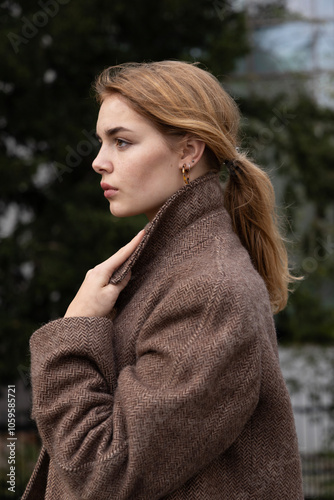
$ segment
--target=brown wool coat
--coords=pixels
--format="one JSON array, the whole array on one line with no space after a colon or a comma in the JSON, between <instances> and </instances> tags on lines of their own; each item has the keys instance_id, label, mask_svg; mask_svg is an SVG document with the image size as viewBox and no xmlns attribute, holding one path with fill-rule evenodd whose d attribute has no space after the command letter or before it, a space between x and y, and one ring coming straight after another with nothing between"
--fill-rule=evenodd
<instances>
[{"instance_id":1,"label":"brown wool coat","mask_svg":"<svg viewBox=\"0 0 334 500\"><path fill-rule=\"evenodd\" d=\"M116 318L73 318L59 319L43 326L31 338L33 411L44 446L38 463L22 499L83 500L153 500L157 499L180 500L302 500L300 463L291 405L279 365L275 332L268 296L264 283L251 264L248 254L232 231L230 219L223 207L221 188L216 174L208 174L185 186L168 200L148 227L145 237L133 255L111 278L116 284L132 267L132 279L116 301Z\"/></svg>"}]
</instances>

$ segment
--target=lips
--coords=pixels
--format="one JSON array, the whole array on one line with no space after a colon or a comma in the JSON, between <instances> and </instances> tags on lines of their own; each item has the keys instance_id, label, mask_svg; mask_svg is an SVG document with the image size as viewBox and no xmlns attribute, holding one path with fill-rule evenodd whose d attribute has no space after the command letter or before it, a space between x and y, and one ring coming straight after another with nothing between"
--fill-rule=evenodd
<instances>
[{"instance_id":1,"label":"lips","mask_svg":"<svg viewBox=\"0 0 334 500\"><path fill-rule=\"evenodd\" d=\"M104 182L101 182L101 188L102 188L104 192L104 196L107 198L109 198L116 194L118 191L118 189Z\"/></svg>"}]
</instances>

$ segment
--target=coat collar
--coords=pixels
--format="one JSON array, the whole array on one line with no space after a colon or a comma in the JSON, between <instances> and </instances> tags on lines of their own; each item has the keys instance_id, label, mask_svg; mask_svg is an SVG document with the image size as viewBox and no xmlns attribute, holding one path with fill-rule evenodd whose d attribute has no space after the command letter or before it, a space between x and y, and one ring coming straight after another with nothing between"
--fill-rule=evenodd
<instances>
[{"instance_id":1,"label":"coat collar","mask_svg":"<svg viewBox=\"0 0 334 500\"><path fill-rule=\"evenodd\" d=\"M116 284L120 283L142 255L144 250L149 250L149 255L154 255L181 231L203 216L223 206L223 194L219 179L219 174L211 172L194 180L189 184L182 187L168 199L160 209L152 221L145 226L145 234L141 242L133 253L113 274L109 282L111 284Z\"/></svg>"}]
</instances>

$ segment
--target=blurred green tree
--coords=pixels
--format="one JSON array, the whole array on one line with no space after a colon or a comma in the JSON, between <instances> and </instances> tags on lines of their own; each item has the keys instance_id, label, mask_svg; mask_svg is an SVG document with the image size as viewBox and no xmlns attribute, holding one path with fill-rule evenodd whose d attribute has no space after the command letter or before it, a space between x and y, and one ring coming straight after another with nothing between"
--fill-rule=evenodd
<instances>
[{"instance_id":1,"label":"blurred green tree","mask_svg":"<svg viewBox=\"0 0 334 500\"><path fill-rule=\"evenodd\" d=\"M3 1L0 19L2 74L0 84L0 172L1 188L0 211L0 348L1 355L0 374L4 382L17 376L17 365L28 364L28 338L41 323L63 315L87 270L116 251L146 222L144 217L119 220L111 216L98 185L99 180L90 165L98 148L94 133L98 109L90 92L91 82L104 67L122 62L167 59L199 60L223 80L233 71L236 60L248 51L245 14L231 10L231 2L222 0L200 0L195 5L189 0L137 1L108 3L104 0L75 2L68 0ZM245 117L242 130L242 143L261 166L275 165L274 180L278 181L281 203L288 205L291 239L299 244L293 251L297 272L306 276L290 299L288 308L276 318L281 339L329 342L334 336L332 273L333 269L332 194L333 177L331 162L333 155L333 111L319 107L309 96L302 95L295 100L285 95L269 98L250 95L238 102Z\"/></svg>"},{"instance_id":2,"label":"blurred green tree","mask_svg":"<svg viewBox=\"0 0 334 500\"><path fill-rule=\"evenodd\" d=\"M244 14L231 11L229 1L183 0L108 1L104 0L74 2L69 0L6 0L1 3L0 30L1 35L0 54L2 65L0 88L1 197L0 204L1 229L0 238L0 376L3 383L17 377L17 365L28 364L28 338L41 323L63 315L88 269L112 254L132 236L146 222L142 217L120 220L111 217L98 185L99 180L90 166L98 147L94 135L98 108L90 94L90 86L96 75L105 67L122 62L167 59L199 60L216 74L227 74L233 70L235 59L245 53L247 46Z\"/></svg>"}]
</instances>

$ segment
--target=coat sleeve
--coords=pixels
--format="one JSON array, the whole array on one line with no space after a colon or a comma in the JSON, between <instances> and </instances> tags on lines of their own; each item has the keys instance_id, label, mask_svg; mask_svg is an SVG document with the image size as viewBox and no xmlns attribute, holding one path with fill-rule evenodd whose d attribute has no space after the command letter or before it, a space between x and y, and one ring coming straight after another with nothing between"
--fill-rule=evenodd
<instances>
[{"instance_id":1,"label":"coat sleeve","mask_svg":"<svg viewBox=\"0 0 334 500\"><path fill-rule=\"evenodd\" d=\"M257 331L251 328L246 297L227 279L217 279L216 284L202 276L194 282L192 278L184 280L170 289L156 306L143 326L136 344L136 365L126 366L116 377L113 343L113 322L106 318L65 318L51 322L34 333L31 340L33 401L33 414L44 444L60 479L70 498L90 500L160 498L176 489L227 449L239 435L255 409L259 397L261 370L261 359ZM192 292L196 286L196 298Z\"/></svg>"}]
</instances>

